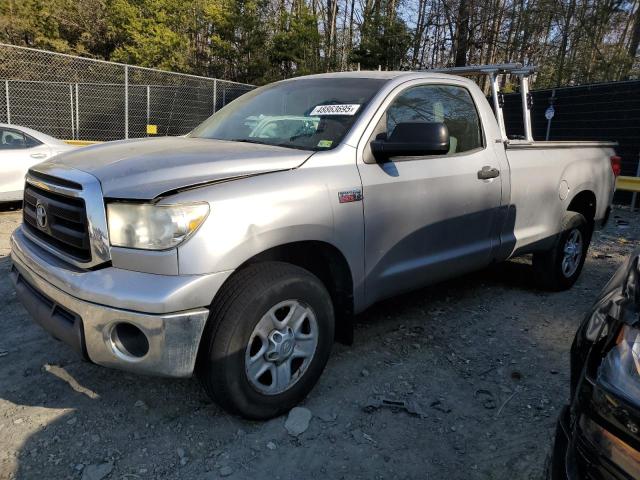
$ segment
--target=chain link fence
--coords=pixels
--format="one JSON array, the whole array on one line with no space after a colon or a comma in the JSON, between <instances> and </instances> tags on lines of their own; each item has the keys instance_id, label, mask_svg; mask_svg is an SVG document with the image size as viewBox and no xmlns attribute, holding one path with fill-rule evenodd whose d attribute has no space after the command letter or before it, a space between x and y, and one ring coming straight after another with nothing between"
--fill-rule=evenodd
<instances>
[{"instance_id":1,"label":"chain link fence","mask_svg":"<svg viewBox=\"0 0 640 480\"><path fill-rule=\"evenodd\" d=\"M533 136L535 140L607 140L619 142L615 152L622 158L622 175L640 177L640 80L563 87L553 89L537 90L531 92L533 104L531 111ZM507 134L521 134L523 130L520 94L506 94L504 112ZM638 196L625 191L617 191L614 199L615 203L635 205ZM545 115L552 105L553 111L549 118Z\"/></svg>"},{"instance_id":2,"label":"chain link fence","mask_svg":"<svg viewBox=\"0 0 640 480\"><path fill-rule=\"evenodd\" d=\"M228 81L139 67L4 44L0 44L0 122L30 127L61 139L104 141L158 135L181 135L187 133L209 116L231 101L254 88L254 86Z\"/></svg>"}]
</instances>

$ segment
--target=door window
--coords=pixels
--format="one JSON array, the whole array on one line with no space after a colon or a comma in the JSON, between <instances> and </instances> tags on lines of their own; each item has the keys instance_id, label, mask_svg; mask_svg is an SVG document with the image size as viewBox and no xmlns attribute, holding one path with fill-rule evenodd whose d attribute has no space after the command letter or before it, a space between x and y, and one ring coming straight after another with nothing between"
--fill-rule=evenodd
<instances>
[{"instance_id":1,"label":"door window","mask_svg":"<svg viewBox=\"0 0 640 480\"><path fill-rule=\"evenodd\" d=\"M468 90L462 87L447 85L424 85L411 88L401 93L389 107L386 113L386 134L390 135L397 124L403 122L416 122L443 123L447 126L450 137L450 146L449 155L474 150L483 146L481 126L475 105Z\"/></svg>"},{"instance_id":2,"label":"door window","mask_svg":"<svg viewBox=\"0 0 640 480\"><path fill-rule=\"evenodd\" d=\"M0 129L0 150L21 149L26 149L34 147L41 143L30 136L18 131L10 129Z\"/></svg>"}]
</instances>

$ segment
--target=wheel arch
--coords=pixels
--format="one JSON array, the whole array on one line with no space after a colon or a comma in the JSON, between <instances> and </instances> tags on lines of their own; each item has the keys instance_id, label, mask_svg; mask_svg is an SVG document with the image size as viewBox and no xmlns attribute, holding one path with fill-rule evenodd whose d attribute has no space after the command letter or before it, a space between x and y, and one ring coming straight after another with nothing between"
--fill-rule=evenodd
<instances>
[{"instance_id":1,"label":"wheel arch","mask_svg":"<svg viewBox=\"0 0 640 480\"><path fill-rule=\"evenodd\" d=\"M585 188L573 196L567 208L567 211L573 211L582 214L593 229L597 206L597 201L595 193L591 190Z\"/></svg>"},{"instance_id":2,"label":"wheel arch","mask_svg":"<svg viewBox=\"0 0 640 480\"><path fill-rule=\"evenodd\" d=\"M253 264L270 261L279 261L298 266L310 272L320 279L329 292L334 307L336 324L335 323L336 340L345 344L351 344L353 339L354 289L353 274L345 256L336 246L324 241L305 240L292 242L275 246L256 254L248 259L239 266L234 274Z\"/></svg>"}]
</instances>

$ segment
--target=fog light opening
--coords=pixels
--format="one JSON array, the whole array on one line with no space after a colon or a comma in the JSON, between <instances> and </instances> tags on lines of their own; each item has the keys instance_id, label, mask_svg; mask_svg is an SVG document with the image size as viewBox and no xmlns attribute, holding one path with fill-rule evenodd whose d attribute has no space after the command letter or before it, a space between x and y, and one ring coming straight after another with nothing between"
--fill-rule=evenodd
<instances>
[{"instance_id":1,"label":"fog light opening","mask_svg":"<svg viewBox=\"0 0 640 480\"><path fill-rule=\"evenodd\" d=\"M142 358L149 352L149 343L147 338L143 331L134 325L129 323L118 323L112 328L111 335L111 339L116 349L126 356L137 358Z\"/></svg>"}]
</instances>

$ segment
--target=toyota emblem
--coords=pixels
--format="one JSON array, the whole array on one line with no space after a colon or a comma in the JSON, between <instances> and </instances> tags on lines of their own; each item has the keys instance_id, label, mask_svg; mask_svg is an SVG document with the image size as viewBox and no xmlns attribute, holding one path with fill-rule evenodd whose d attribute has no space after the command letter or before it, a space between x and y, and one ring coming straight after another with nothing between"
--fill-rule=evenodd
<instances>
[{"instance_id":1,"label":"toyota emblem","mask_svg":"<svg viewBox=\"0 0 640 480\"><path fill-rule=\"evenodd\" d=\"M45 208L43 204L39 202L38 202L36 206L36 220L39 227L39 228L43 229L47 227L47 213Z\"/></svg>"}]
</instances>

